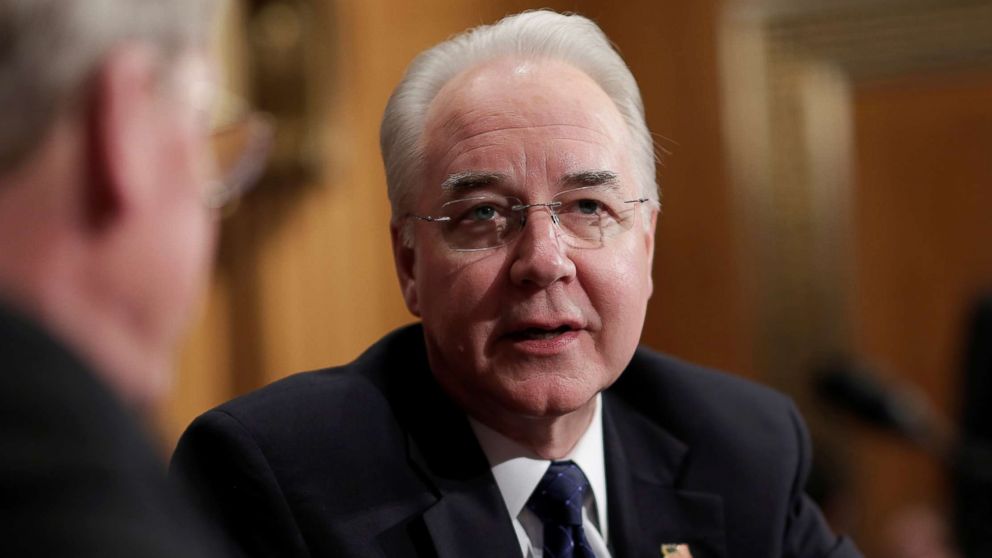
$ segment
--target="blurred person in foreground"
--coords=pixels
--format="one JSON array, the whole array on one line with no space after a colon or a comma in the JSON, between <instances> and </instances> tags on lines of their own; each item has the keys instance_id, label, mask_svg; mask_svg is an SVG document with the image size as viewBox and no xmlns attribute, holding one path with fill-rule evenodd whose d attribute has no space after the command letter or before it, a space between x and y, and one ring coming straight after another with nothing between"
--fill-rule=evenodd
<instances>
[{"instance_id":1,"label":"blurred person in foreground","mask_svg":"<svg viewBox=\"0 0 992 558\"><path fill-rule=\"evenodd\" d=\"M225 181L211 147L212 84L204 47L214 9L208 0L0 0L0 379L0 556L199 557L216 555L217 546L166 477L164 460L153 448L142 420L167 390L177 341L208 275L216 231L216 205L243 185Z\"/></svg>"},{"instance_id":2,"label":"blurred person in foreground","mask_svg":"<svg viewBox=\"0 0 992 558\"><path fill-rule=\"evenodd\" d=\"M391 227L396 268L407 307L423 321L387 335L349 366L293 376L198 417L180 440L172 467L195 484L207 509L219 518L247 556L317 557L402 556L481 557L858 557L852 543L832 534L803 490L811 453L804 425L790 400L765 388L638 347L650 294L655 227L659 211L653 147L635 80L598 26L581 16L539 11L520 14L454 37L415 58L384 111L381 140L393 213Z\"/></svg>"}]
</instances>

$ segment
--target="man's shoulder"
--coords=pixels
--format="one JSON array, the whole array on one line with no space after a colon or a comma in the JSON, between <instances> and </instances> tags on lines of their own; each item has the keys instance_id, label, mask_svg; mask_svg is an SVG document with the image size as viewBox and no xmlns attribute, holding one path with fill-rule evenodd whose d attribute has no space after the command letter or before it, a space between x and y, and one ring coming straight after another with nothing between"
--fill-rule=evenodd
<instances>
[{"instance_id":1,"label":"man's shoulder","mask_svg":"<svg viewBox=\"0 0 992 558\"><path fill-rule=\"evenodd\" d=\"M743 402L751 402L756 400L766 403L774 401L784 403L787 399L784 395L769 387L735 374L693 363L642 346L638 348L622 380L655 386L659 388L676 388L682 397L698 397L710 402L715 394L725 396L732 401L739 399Z\"/></svg>"},{"instance_id":2,"label":"man's shoulder","mask_svg":"<svg viewBox=\"0 0 992 558\"><path fill-rule=\"evenodd\" d=\"M286 416L291 415L307 415L314 406L326 407L340 401L348 401L363 396L374 396L375 391L372 385L364 375L359 372L354 363L295 373L232 399L212 409L209 413L219 412L229 415L239 420L252 420L252 416L261 421L262 417L275 413Z\"/></svg>"},{"instance_id":3,"label":"man's shoulder","mask_svg":"<svg viewBox=\"0 0 992 558\"><path fill-rule=\"evenodd\" d=\"M638 349L626 371L610 390L629 406L682 439L725 437L731 438L741 436L748 438L765 433L772 435L795 435L794 408L791 399L775 390L739 376L692 363L642 347Z\"/></svg>"},{"instance_id":4,"label":"man's shoulder","mask_svg":"<svg viewBox=\"0 0 992 558\"><path fill-rule=\"evenodd\" d=\"M395 330L375 343L351 363L317 370L297 373L233 399L205 413L194 424L212 421L230 424L264 437L267 431L277 437L292 427L302 426L307 423L337 424L344 425L361 421L386 420L390 415L393 396L397 389L393 384L395 378L423 365L422 329L415 324Z\"/></svg>"},{"instance_id":5,"label":"man's shoulder","mask_svg":"<svg viewBox=\"0 0 992 558\"><path fill-rule=\"evenodd\" d=\"M749 380L640 348L627 369L608 394L604 415L612 418L616 434L637 460L648 461L653 454L640 449L646 447L669 448L665 454L669 467L678 471L682 488L718 494L723 498L726 512L741 522L748 521L743 513L755 499L769 499L781 503L787 502L808 465L808 446L804 426L790 398Z\"/></svg>"},{"instance_id":6,"label":"man's shoulder","mask_svg":"<svg viewBox=\"0 0 992 558\"><path fill-rule=\"evenodd\" d=\"M195 419L179 440L170 466L173 473L211 497L202 504L213 515L216 503L234 507L228 511L240 517L243 499L263 498L265 505L284 510L280 520L290 517L290 510L283 506L301 496L322 501L319 516L361 515L411 493L416 506L421 506L422 483L408 464L408 445L416 418L436 411L419 396L429 388L420 327L413 326L400 329L379 340L353 362L343 366L296 374L218 406ZM250 507L244 513L250 515L260 510ZM249 491L239 491L238 486L251 486Z\"/></svg>"},{"instance_id":7,"label":"man's shoulder","mask_svg":"<svg viewBox=\"0 0 992 558\"><path fill-rule=\"evenodd\" d=\"M47 458L72 460L71 456L79 457L81 452L103 458L106 465L126 466L125 462L113 462L109 457L122 450L152 454L137 419L93 368L42 324L0 303L0 356L4 361L5 371L0 376L0 405L6 428L31 433L28 437L7 436L0 440L0 447L6 448L5 444L24 444L22 449L30 448ZM0 451L3 458L12 457L8 451ZM70 443L78 446L69 450Z\"/></svg>"},{"instance_id":8,"label":"man's shoulder","mask_svg":"<svg viewBox=\"0 0 992 558\"><path fill-rule=\"evenodd\" d=\"M0 519L9 535L0 545L12 555L207 556L211 540L192 512L163 474L161 461L135 415L100 378L96 372L42 324L0 303L0 355L6 368L0 375L0 478L0 491L4 496ZM87 521L66 521L78 517Z\"/></svg>"}]
</instances>

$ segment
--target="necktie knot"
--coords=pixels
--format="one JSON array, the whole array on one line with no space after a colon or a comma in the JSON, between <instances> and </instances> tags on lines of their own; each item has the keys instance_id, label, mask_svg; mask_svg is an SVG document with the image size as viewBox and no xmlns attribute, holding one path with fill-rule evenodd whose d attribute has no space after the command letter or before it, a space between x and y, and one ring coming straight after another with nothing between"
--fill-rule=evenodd
<instances>
[{"instance_id":1,"label":"necktie knot","mask_svg":"<svg viewBox=\"0 0 992 558\"><path fill-rule=\"evenodd\" d=\"M587 479L580 468L573 461L560 461L552 463L528 501L527 506L545 525L552 523L562 525L580 526L582 522L582 509L585 498L591 488Z\"/></svg>"}]
</instances>

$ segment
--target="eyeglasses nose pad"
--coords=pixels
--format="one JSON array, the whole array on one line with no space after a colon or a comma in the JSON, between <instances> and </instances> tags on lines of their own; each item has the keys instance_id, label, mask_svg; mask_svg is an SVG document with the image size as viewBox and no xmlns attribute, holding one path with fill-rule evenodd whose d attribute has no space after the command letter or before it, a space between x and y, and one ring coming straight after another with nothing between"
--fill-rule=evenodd
<instances>
[{"instance_id":1,"label":"eyeglasses nose pad","mask_svg":"<svg viewBox=\"0 0 992 558\"><path fill-rule=\"evenodd\" d=\"M526 226L530 209L537 207L542 207L547 209L553 223L556 227L560 227L560 218L555 209L560 206L561 202L550 202L548 203L542 203L523 205L514 206L513 209L519 211L520 217L518 230L523 230Z\"/></svg>"}]
</instances>

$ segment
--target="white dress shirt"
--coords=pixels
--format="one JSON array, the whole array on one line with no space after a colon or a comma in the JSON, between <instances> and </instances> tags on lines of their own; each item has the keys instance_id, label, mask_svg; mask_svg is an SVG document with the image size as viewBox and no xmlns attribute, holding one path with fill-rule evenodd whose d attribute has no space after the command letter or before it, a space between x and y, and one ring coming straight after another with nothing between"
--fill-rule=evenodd
<instances>
[{"instance_id":1,"label":"white dress shirt","mask_svg":"<svg viewBox=\"0 0 992 558\"><path fill-rule=\"evenodd\" d=\"M523 558L543 558L543 522L526 507L526 503L552 462L540 458L525 447L469 417L470 424L489 462L496 482L513 523ZM593 420L572 451L564 460L572 460L580 467L590 483L591 489L583 504L583 529L587 539L597 558L611 558L606 543L608 534L607 511L607 499L602 431L601 396L596 396Z\"/></svg>"}]
</instances>

